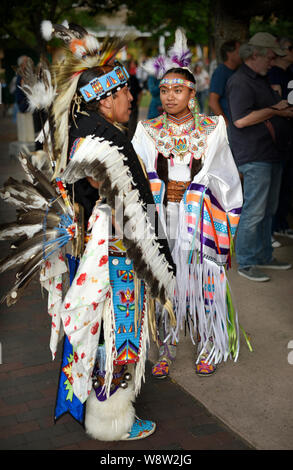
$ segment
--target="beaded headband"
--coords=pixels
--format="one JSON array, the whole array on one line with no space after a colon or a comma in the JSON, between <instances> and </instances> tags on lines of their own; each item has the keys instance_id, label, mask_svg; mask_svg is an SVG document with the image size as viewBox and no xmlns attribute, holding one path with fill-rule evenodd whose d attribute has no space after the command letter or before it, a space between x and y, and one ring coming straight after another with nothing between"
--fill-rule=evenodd
<instances>
[{"instance_id":1,"label":"beaded headband","mask_svg":"<svg viewBox=\"0 0 293 470\"><path fill-rule=\"evenodd\" d=\"M170 87L178 85L182 85L192 89L196 90L196 86L195 83L192 82L181 78L177 78L171 79L165 78L160 81L159 87L164 86Z\"/></svg>"},{"instance_id":2,"label":"beaded headband","mask_svg":"<svg viewBox=\"0 0 293 470\"><path fill-rule=\"evenodd\" d=\"M93 99L100 100L103 96L108 96L115 90L121 88L126 85L129 75L125 68L121 65L117 66L111 71L99 77L94 78L87 84L81 88L79 90L83 97L86 102L92 101Z\"/></svg>"}]
</instances>

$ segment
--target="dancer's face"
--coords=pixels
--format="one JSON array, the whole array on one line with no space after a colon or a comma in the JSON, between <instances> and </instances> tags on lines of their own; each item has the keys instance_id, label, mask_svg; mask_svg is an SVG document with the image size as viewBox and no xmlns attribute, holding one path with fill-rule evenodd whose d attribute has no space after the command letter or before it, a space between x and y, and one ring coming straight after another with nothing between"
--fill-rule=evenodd
<instances>
[{"instance_id":1,"label":"dancer's face","mask_svg":"<svg viewBox=\"0 0 293 470\"><path fill-rule=\"evenodd\" d=\"M160 95L161 101L163 108L167 113L179 118L189 113L190 111L188 107L189 100L195 96L195 91L183 85L175 84L170 87L164 85L160 87ZM181 74L171 73L163 77L167 79L183 78Z\"/></svg>"},{"instance_id":2,"label":"dancer's face","mask_svg":"<svg viewBox=\"0 0 293 470\"><path fill-rule=\"evenodd\" d=\"M105 99L101 100L100 107L101 112L106 118L109 122L128 123L131 112L131 102L134 100L127 86L125 86L114 94L110 96Z\"/></svg>"},{"instance_id":3,"label":"dancer's face","mask_svg":"<svg viewBox=\"0 0 293 470\"><path fill-rule=\"evenodd\" d=\"M131 112L131 102L134 100L127 85L113 95L113 121L120 123L128 123Z\"/></svg>"}]
</instances>

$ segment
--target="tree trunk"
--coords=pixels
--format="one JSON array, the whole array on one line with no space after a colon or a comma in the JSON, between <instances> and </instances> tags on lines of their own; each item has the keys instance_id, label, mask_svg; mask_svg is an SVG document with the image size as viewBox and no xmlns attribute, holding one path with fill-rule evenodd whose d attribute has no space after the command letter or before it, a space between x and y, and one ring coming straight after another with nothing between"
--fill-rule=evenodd
<instances>
[{"instance_id":1,"label":"tree trunk","mask_svg":"<svg viewBox=\"0 0 293 470\"><path fill-rule=\"evenodd\" d=\"M239 40L242 44L248 38L249 30L249 22L250 18L247 16L237 12L237 7L236 3L233 12L230 9L229 12L225 6L225 0L215 0L212 4L212 10L214 13L214 32L213 32L216 56L217 61L221 62L222 60L220 56L220 48L222 44L226 41L234 39Z\"/></svg>"},{"instance_id":2,"label":"tree trunk","mask_svg":"<svg viewBox=\"0 0 293 470\"><path fill-rule=\"evenodd\" d=\"M211 13L212 9L211 8L211 3L213 3L214 2L210 1L209 9L208 24L208 63L211 64L211 63L214 58L215 49L214 32L213 33L214 29L213 19Z\"/></svg>"}]
</instances>

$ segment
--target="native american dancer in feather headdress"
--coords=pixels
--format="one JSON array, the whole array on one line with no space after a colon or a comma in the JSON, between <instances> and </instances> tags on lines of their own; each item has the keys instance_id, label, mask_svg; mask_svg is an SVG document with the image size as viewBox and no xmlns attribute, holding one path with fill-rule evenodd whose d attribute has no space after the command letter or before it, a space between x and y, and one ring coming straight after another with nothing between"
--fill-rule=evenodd
<instances>
[{"instance_id":1,"label":"native american dancer in feather headdress","mask_svg":"<svg viewBox=\"0 0 293 470\"><path fill-rule=\"evenodd\" d=\"M242 203L242 191L238 173L228 144L224 120L220 117L199 114L196 99L196 85L194 76L188 68L191 62L191 54L184 31L179 27L175 35L175 43L166 54L150 60L144 66L149 73L160 79L160 95L164 113L156 119L139 122L132 143L137 153L144 162L162 223L166 228L173 259L176 264L176 275L177 283L174 301L177 324L176 330L172 330L162 314L158 314L159 358L152 371L154 376L161 378L168 376L170 366L176 355L176 347L180 330L187 322L193 343L199 342L195 362L196 374L207 376L216 371L216 365L231 356L236 361L239 351L239 331L237 313L233 308L225 268L230 265L232 243L239 219Z\"/></svg>"},{"instance_id":2,"label":"native american dancer in feather headdress","mask_svg":"<svg viewBox=\"0 0 293 470\"><path fill-rule=\"evenodd\" d=\"M20 183L10 178L5 184L1 193L3 198L18 208L17 222L1 228L1 239L12 239L16 248L0 263L0 272L19 266L15 284L5 297L8 306L17 301L31 277L41 272L40 282L48 291L49 312L54 314L50 346L54 357L63 330L72 361L61 365L68 386L72 388L69 411L82 422L86 402L85 429L92 437L102 440L136 439L146 437L155 431L155 422L137 419L132 403L139 392L144 373L147 346L149 339L149 324L156 339L155 302L158 301L169 315L171 324L176 324L172 306L175 283L175 268L159 217L154 207L154 200L143 167L132 146L118 126L129 119L132 98L127 86L128 74L123 66L114 60L126 40L111 38L101 44L81 27L74 25L54 25L47 21L42 23L42 33L48 40L53 36L62 39L66 45L64 60L48 69L45 65L36 71L30 62L24 78L23 90L27 95L32 110L45 109L49 117L38 139L44 143L40 157L46 156L52 167L46 175L31 163L39 156L19 155L28 179ZM58 394L56 410L56 419L67 410ZM70 287L61 293L62 277L69 272Z\"/></svg>"}]
</instances>

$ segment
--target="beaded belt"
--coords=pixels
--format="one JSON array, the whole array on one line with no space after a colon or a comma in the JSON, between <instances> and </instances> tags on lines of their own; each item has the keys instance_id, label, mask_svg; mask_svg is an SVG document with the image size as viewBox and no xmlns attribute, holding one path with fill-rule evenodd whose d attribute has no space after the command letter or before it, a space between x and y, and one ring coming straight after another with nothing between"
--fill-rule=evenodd
<instances>
[{"instance_id":1,"label":"beaded belt","mask_svg":"<svg viewBox=\"0 0 293 470\"><path fill-rule=\"evenodd\" d=\"M180 202L186 189L187 189L190 184L190 181L186 181L186 182L170 180L168 183L167 188L167 200L170 202Z\"/></svg>"}]
</instances>

